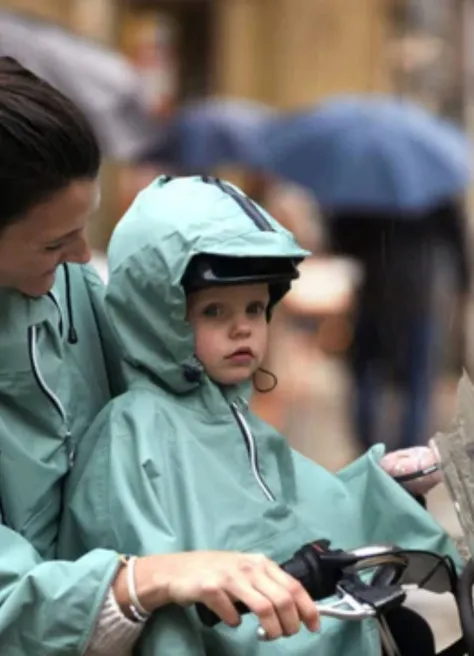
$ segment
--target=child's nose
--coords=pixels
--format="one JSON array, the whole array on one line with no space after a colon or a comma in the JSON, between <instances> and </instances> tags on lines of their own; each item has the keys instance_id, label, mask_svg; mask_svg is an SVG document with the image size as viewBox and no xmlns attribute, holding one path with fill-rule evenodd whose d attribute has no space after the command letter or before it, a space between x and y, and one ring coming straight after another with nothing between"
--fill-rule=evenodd
<instances>
[{"instance_id":1,"label":"child's nose","mask_svg":"<svg viewBox=\"0 0 474 656\"><path fill-rule=\"evenodd\" d=\"M241 318L235 322L234 327L234 331L233 331L235 335L240 337L249 335L251 332L251 327L250 323L247 318Z\"/></svg>"}]
</instances>

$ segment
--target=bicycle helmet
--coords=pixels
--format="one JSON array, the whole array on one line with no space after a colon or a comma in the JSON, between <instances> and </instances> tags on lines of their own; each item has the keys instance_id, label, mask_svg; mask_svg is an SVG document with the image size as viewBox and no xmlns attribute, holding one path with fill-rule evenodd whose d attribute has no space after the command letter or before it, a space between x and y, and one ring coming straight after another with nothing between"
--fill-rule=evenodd
<instances>
[{"instance_id":1,"label":"bicycle helmet","mask_svg":"<svg viewBox=\"0 0 474 656\"><path fill-rule=\"evenodd\" d=\"M269 285L270 299L269 313L275 304L279 302L290 288L291 281L299 277L299 273L297 268L298 260L284 257L238 257L204 254L200 254L192 258L182 279L182 284L186 294L210 287L217 286L243 285L267 283Z\"/></svg>"}]
</instances>

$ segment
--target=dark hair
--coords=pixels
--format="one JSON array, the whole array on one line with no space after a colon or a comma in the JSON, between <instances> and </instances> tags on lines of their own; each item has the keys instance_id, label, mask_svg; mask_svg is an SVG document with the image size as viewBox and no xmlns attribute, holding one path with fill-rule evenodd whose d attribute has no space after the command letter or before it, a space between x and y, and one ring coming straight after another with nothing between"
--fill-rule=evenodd
<instances>
[{"instance_id":1,"label":"dark hair","mask_svg":"<svg viewBox=\"0 0 474 656\"><path fill-rule=\"evenodd\" d=\"M101 159L99 145L92 129L78 108L60 92L10 57L0 57L0 230L19 219L31 206L44 201L76 179L93 179L98 175Z\"/></svg>"}]
</instances>

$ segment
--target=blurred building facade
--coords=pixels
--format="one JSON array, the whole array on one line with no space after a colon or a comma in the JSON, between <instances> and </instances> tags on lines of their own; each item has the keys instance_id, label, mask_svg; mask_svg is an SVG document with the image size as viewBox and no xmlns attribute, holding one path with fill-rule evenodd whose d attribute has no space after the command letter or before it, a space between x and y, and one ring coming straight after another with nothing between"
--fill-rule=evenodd
<instances>
[{"instance_id":1,"label":"blurred building facade","mask_svg":"<svg viewBox=\"0 0 474 656\"><path fill-rule=\"evenodd\" d=\"M393 92L413 97L441 113L472 123L470 107L473 52L469 30L474 21L472 0L358 0L350 4L345 0L3 0L2 6L38 15L61 23L75 31L121 50L139 67L150 109L165 120L181 101L213 94L258 100L282 109L295 109L332 94L343 92ZM107 226L97 238L103 243L123 208L124 201L107 192L109 187L116 190L117 171L110 165L105 172L105 199Z\"/></svg>"},{"instance_id":2,"label":"blurred building facade","mask_svg":"<svg viewBox=\"0 0 474 656\"><path fill-rule=\"evenodd\" d=\"M416 96L437 110L457 114L470 76L470 56L472 49L467 33L472 17L472 0L358 0L354 4L343 0L3 0L2 5L58 21L81 33L124 50L141 66L150 88L150 98L156 102L160 92L169 99L158 110L169 111L171 101L213 93L245 97L267 102L283 109L295 108L336 92L394 91Z\"/></svg>"},{"instance_id":3,"label":"blurred building facade","mask_svg":"<svg viewBox=\"0 0 474 656\"><path fill-rule=\"evenodd\" d=\"M357 7L348 20L347 2L339 0L130 0L122 5L126 16L152 14L164 21L172 21L179 69L178 97L212 93L256 99L286 109L310 103L320 97L343 90L350 91L386 90L389 78L382 52L386 38L388 12L383 0L358 0Z\"/></svg>"},{"instance_id":4,"label":"blurred building facade","mask_svg":"<svg viewBox=\"0 0 474 656\"><path fill-rule=\"evenodd\" d=\"M33 13L62 23L75 30L104 42L131 50L133 40L152 41L150 34L155 33L155 45L158 50L168 37L177 61L168 63L177 76L176 93L178 97L214 93L247 97L271 103L283 108L299 106L334 92L349 91L387 90L391 82L384 50L390 24L388 10L393 0L357 0L355 11L349 10L346 0L3 0L3 6ZM164 64L155 56L157 70Z\"/></svg>"}]
</instances>

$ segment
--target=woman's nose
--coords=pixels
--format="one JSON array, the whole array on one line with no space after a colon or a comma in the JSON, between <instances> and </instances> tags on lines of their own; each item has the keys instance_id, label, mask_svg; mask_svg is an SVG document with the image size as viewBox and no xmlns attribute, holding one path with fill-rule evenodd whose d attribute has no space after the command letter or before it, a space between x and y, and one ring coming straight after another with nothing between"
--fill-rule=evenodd
<instances>
[{"instance_id":1,"label":"woman's nose","mask_svg":"<svg viewBox=\"0 0 474 656\"><path fill-rule=\"evenodd\" d=\"M65 254L64 261L74 263L84 264L90 261L91 257L91 250L85 235L80 235L74 242Z\"/></svg>"}]
</instances>

